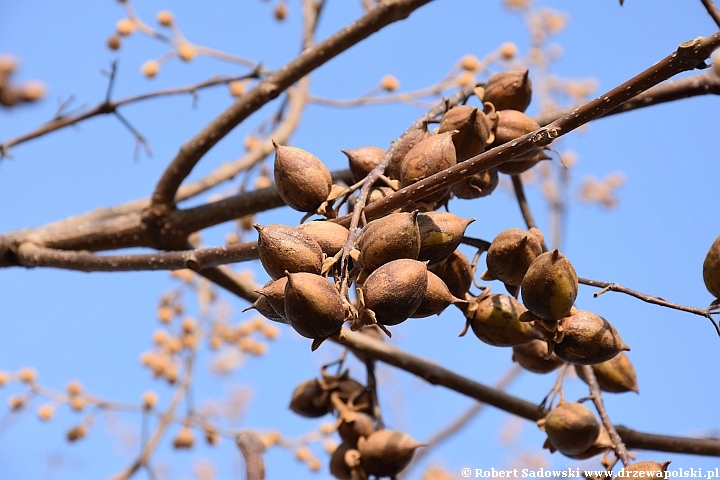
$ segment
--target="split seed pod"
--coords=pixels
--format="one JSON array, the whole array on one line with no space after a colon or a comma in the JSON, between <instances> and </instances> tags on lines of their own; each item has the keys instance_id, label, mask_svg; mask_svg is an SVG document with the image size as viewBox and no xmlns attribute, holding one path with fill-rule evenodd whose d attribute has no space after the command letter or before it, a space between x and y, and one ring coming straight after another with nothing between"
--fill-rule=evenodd
<instances>
[{"instance_id":1,"label":"split seed pod","mask_svg":"<svg viewBox=\"0 0 720 480\"><path fill-rule=\"evenodd\" d=\"M617 478L630 477L634 476L628 472L644 472L643 476L651 478L654 477L661 477L664 475L657 475L667 471L668 465L672 462L668 461L663 462L651 461L641 461L625 467L618 473Z\"/></svg>"},{"instance_id":2,"label":"split seed pod","mask_svg":"<svg viewBox=\"0 0 720 480\"><path fill-rule=\"evenodd\" d=\"M363 179L378 165L379 165L385 153L383 149L372 146L368 146L350 150L341 150L348 158L350 168L354 181L358 182Z\"/></svg>"},{"instance_id":3,"label":"split seed pod","mask_svg":"<svg viewBox=\"0 0 720 480\"><path fill-rule=\"evenodd\" d=\"M473 278L472 268L466 256L457 249L446 260L438 264L429 267L429 271L431 271L440 277L446 285L450 292L456 297L464 299L472 284Z\"/></svg>"},{"instance_id":4,"label":"split seed pod","mask_svg":"<svg viewBox=\"0 0 720 480\"><path fill-rule=\"evenodd\" d=\"M500 232L493 240L488 250L486 260L488 269L495 278L509 285L518 286L522 285L523 279L533 261L542 253L542 243L544 239L542 234L537 228L532 228L528 231L512 228Z\"/></svg>"},{"instance_id":5,"label":"split seed pod","mask_svg":"<svg viewBox=\"0 0 720 480\"><path fill-rule=\"evenodd\" d=\"M423 261L429 261L431 265L438 263L449 257L458 247L468 225L476 219L464 219L458 216L448 212L429 212L418 216L417 220L421 242L418 260Z\"/></svg>"},{"instance_id":6,"label":"split seed pod","mask_svg":"<svg viewBox=\"0 0 720 480\"><path fill-rule=\"evenodd\" d=\"M631 349L623 342L615 328L604 318L591 312L579 310L574 315L564 318L560 322L563 332L563 338L559 343L555 344L554 351L558 357L567 362L582 365L591 365L601 363L611 359L622 351L627 351Z\"/></svg>"},{"instance_id":7,"label":"split seed pod","mask_svg":"<svg viewBox=\"0 0 720 480\"><path fill-rule=\"evenodd\" d=\"M495 140L492 146L495 147L515 139L539 129L540 125L530 117L520 111L514 110L501 110L497 111L498 119L498 123L495 132Z\"/></svg>"},{"instance_id":8,"label":"split seed pod","mask_svg":"<svg viewBox=\"0 0 720 480\"><path fill-rule=\"evenodd\" d=\"M434 315L438 315L443 311L451 304L456 304L467 305L468 301L453 296L442 279L428 270L427 285L427 289L421 304L411 316L413 318L424 318Z\"/></svg>"},{"instance_id":9,"label":"split seed pod","mask_svg":"<svg viewBox=\"0 0 720 480\"><path fill-rule=\"evenodd\" d=\"M277 280L285 275L285 270L293 273L304 272L320 274L322 266L322 250L319 244L308 234L298 229L280 224L261 226L255 223L254 228L259 232L258 241L258 249L261 262L265 270L271 278Z\"/></svg>"},{"instance_id":10,"label":"split seed pod","mask_svg":"<svg viewBox=\"0 0 720 480\"><path fill-rule=\"evenodd\" d=\"M425 297L428 283L427 267L425 263L409 259L398 259L390 262L380 267L368 276L362 287L357 290L362 298L363 305L361 315L366 325L373 324L377 322L384 325L396 325L406 320L417 310Z\"/></svg>"},{"instance_id":11,"label":"split seed pod","mask_svg":"<svg viewBox=\"0 0 720 480\"><path fill-rule=\"evenodd\" d=\"M556 320L568 316L578 293L578 280L576 272L569 260L557 250L550 252L543 253L533 260L521 282L523 303L528 310L536 316L544 320Z\"/></svg>"},{"instance_id":12,"label":"split seed pod","mask_svg":"<svg viewBox=\"0 0 720 480\"><path fill-rule=\"evenodd\" d=\"M359 412L353 412L352 415L353 419L350 421L343 419L343 421L338 428L338 432L344 443L355 446L360 437L369 437L375 430L375 426L371 417L365 413Z\"/></svg>"},{"instance_id":13,"label":"split seed pod","mask_svg":"<svg viewBox=\"0 0 720 480\"><path fill-rule=\"evenodd\" d=\"M703 276L704 282L708 291L717 298L720 298L720 236L718 236L713 243L708 252L704 261L703 268Z\"/></svg>"},{"instance_id":14,"label":"split seed pod","mask_svg":"<svg viewBox=\"0 0 720 480\"><path fill-rule=\"evenodd\" d=\"M527 343L513 346L512 360L517 363L525 369L532 372L542 374L549 373L565 363L552 352L548 357L548 349L547 342L539 340L534 340Z\"/></svg>"},{"instance_id":15,"label":"split seed pod","mask_svg":"<svg viewBox=\"0 0 720 480\"><path fill-rule=\"evenodd\" d=\"M417 216L417 212L412 213L401 213L391 214L368 223L363 229L356 243L356 247L360 252L358 260L363 269L369 272L393 260L404 258L417 259L420 248L420 237Z\"/></svg>"},{"instance_id":16,"label":"split seed pod","mask_svg":"<svg viewBox=\"0 0 720 480\"><path fill-rule=\"evenodd\" d=\"M330 172L320 160L309 152L295 147L283 146L274 143L276 154L274 168L274 178L280 196L287 205L296 210L303 212L314 212L329 196L332 185L332 178Z\"/></svg>"},{"instance_id":17,"label":"split seed pod","mask_svg":"<svg viewBox=\"0 0 720 480\"><path fill-rule=\"evenodd\" d=\"M571 458L578 460L583 460L591 458L597 455L604 454L610 449L615 447L615 446L606 428L601 423L600 428L600 432L597 438L589 448L580 454L574 455L565 455Z\"/></svg>"},{"instance_id":18,"label":"split seed pod","mask_svg":"<svg viewBox=\"0 0 720 480\"><path fill-rule=\"evenodd\" d=\"M378 430L366 438L360 438L358 442L358 449L360 453L361 463L367 473L379 477L394 477L410 463L416 449L424 444L419 443L406 434L397 431L387 430Z\"/></svg>"},{"instance_id":19,"label":"split seed pod","mask_svg":"<svg viewBox=\"0 0 720 480\"><path fill-rule=\"evenodd\" d=\"M405 187L457 164L455 148L452 139L453 131L432 136L422 141L410 150L402 161L401 168L401 186ZM421 199L428 203L441 201L447 194L450 188L448 188Z\"/></svg>"},{"instance_id":20,"label":"split seed pod","mask_svg":"<svg viewBox=\"0 0 720 480\"><path fill-rule=\"evenodd\" d=\"M333 284L325 278L319 275L308 273L287 273L288 281L285 290L285 315L290 325L301 335L307 338L316 339L326 338L339 330L344 322L345 316L345 310L341 296Z\"/></svg>"},{"instance_id":21,"label":"split seed pod","mask_svg":"<svg viewBox=\"0 0 720 480\"><path fill-rule=\"evenodd\" d=\"M495 190L499 183L498 168L492 168L481 172L477 173L452 186L451 190L454 195L459 198L469 200L484 197L489 195Z\"/></svg>"},{"instance_id":22,"label":"split seed pod","mask_svg":"<svg viewBox=\"0 0 720 480\"><path fill-rule=\"evenodd\" d=\"M430 137L430 134L424 126L422 129L413 130L402 138L399 145L396 146L389 163L386 169L385 173L389 178L400 181L401 177L401 167L403 160L407 154L412 148L425 139Z\"/></svg>"},{"instance_id":23,"label":"split seed pod","mask_svg":"<svg viewBox=\"0 0 720 480\"><path fill-rule=\"evenodd\" d=\"M287 277L283 277L269 282L263 287L255 292L260 294L261 298L265 298L269 305L276 313L276 314L285 319L285 323L287 323L285 316L285 290L287 282Z\"/></svg>"},{"instance_id":24,"label":"split seed pod","mask_svg":"<svg viewBox=\"0 0 720 480\"><path fill-rule=\"evenodd\" d=\"M455 147L458 162L463 161L482 153L485 149L491 129L490 122L484 112L475 107L465 105L461 105L452 108L445 113L442 118L438 129L438 133L450 132L457 129L457 133L451 138Z\"/></svg>"},{"instance_id":25,"label":"split seed pod","mask_svg":"<svg viewBox=\"0 0 720 480\"><path fill-rule=\"evenodd\" d=\"M639 393L636 374L627 354L623 351L607 361L597 364L591 366L601 390L606 392L617 393L632 391ZM577 375L586 383L588 382L583 369L580 365L575 365Z\"/></svg>"},{"instance_id":26,"label":"split seed pod","mask_svg":"<svg viewBox=\"0 0 720 480\"><path fill-rule=\"evenodd\" d=\"M524 306L514 298L504 294L492 294L483 298L476 303L476 308L469 321L471 327L476 336L483 342L496 346L512 346L527 343L535 339L539 339L540 335L534 328L531 322L519 322L519 316L526 310Z\"/></svg>"},{"instance_id":27,"label":"split seed pod","mask_svg":"<svg viewBox=\"0 0 720 480\"><path fill-rule=\"evenodd\" d=\"M325 392L320 385L317 379L313 379L302 382L293 391L290 403L290 409L295 413L303 417L314 418L320 417L328 413L327 398Z\"/></svg>"},{"instance_id":28,"label":"split seed pod","mask_svg":"<svg viewBox=\"0 0 720 480\"><path fill-rule=\"evenodd\" d=\"M355 463L359 463L360 453L350 445L346 443L341 443L330 457L329 469L331 474L336 478L340 480L353 480L353 470L349 464L355 465Z\"/></svg>"},{"instance_id":29,"label":"split seed pod","mask_svg":"<svg viewBox=\"0 0 720 480\"><path fill-rule=\"evenodd\" d=\"M553 409L545 418L539 422L540 427L547 433L548 439L557 450L566 455L578 455L583 453L593 444L600 434L600 424L590 410L580 403L571 402L562 404Z\"/></svg>"},{"instance_id":30,"label":"split seed pod","mask_svg":"<svg viewBox=\"0 0 720 480\"><path fill-rule=\"evenodd\" d=\"M338 253L343 247L349 235L349 230L345 227L337 223L325 221L312 221L300 225L296 228L306 233L316 241L321 248L323 253L328 257L332 257Z\"/></svg>"},{"instance_id":31,"label":"split seed pod","mask_svg":"<svg viewBox=\"0 0 720 480\"><path fill-rule=\"evenodd\" d=\"M523 71L508 71L499 73L490 77L485 87L483 101L492 103L497 111L506 110L513 110L524 112L530 104L532 95L532 84L529 78L529 70Z\"/></svg>"}]
</instances>

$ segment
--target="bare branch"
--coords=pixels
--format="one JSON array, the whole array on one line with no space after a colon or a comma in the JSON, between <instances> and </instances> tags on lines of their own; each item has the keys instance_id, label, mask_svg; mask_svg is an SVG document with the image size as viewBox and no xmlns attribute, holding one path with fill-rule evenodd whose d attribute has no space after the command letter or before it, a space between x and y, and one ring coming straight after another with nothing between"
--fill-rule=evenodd
<instances>
[{"instance_id":1,"label":"bare branch","mask_svg":"<svg viewBox=\"0 0 720 480\"><path fill-rule=\"evenodd\" d=\"M713 0L701 0L702 3L711 17L720 29L720 9L714 4Z\"/></svg>"},{"instance_id":2,"label":"bare branch","mask_svg":"<svg viewBox=\"0 0 720 480\"><path fill-rule=\"evenodd\" d=\"M183 146L161 177L151 198L151 205L159 208L160 214L173 208L176 193L181 183L190 173L199 160L221 139L246 118L273 99L301 78L326 62L389 24L405 18L415 10L433 0L395 0L382 3L355 22L338 32L319 44L307 49L298 57L262 81L209 124L192 139Z\"/></svg>"},{"instance_id":3,"label":"bare branch","mask_svg":"<svg viewBox=\"0 0 720 480\"><path fill-rule=\"evenodd\" d=\"M346 340L343 345L353 350L360 352L367 357L371 357L413 374L435 385L440 385L528 420L537 422L544 414L537 405L466 378L440 366L436 363L417 357L387 343L372 339L368 336L343 329ZM720 439L704 438L700 439L650 434L633 430L626 427L616 426L618 432L628 448L711 456L720 456Z\"/></svg>"}]
</instances>

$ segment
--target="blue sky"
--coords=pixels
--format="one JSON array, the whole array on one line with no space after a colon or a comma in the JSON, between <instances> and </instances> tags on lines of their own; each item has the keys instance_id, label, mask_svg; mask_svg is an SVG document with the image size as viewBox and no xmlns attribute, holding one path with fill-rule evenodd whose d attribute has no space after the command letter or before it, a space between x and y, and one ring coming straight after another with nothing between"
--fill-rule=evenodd
<instances>
[{"instance_id":1,"label":"blue sky","mask_svg":"<svg viewBox=\"0 0 720 480\"><path fill-rule=\"evenodd\" d=\"M716 144L720 128L717 97L700 97L599 120L584 131L565 136L553 147L577 152L579 161L571 170L571 194L587 175L603 178L613 171L623 171L627 182L618 192L619 208L609 211L572 200L567 214L563 250L581 276L611 282L691 306L704 307L712 300L702 281L702 260L720 229L716 216L720 161ZM96 396L136 403L144 390L157 389L164 406L173 392L139 366L138 356L150 347L159 295L179 284L165 272L107 274L18 268L0 270L0 370L13 371L29 364L38 370L43 384L59 389L76 377ZM224 87L202 91L195 109L189 96L157 99L125 107L120 111L148 140L155 155L134 160L134 139L114 117L100 117L13 148L11 158L0 161L0 233L41 224L146 196L179 147L233 101ZM73 97L71 108L94 105L103 99L108 81L99 73L119 58L115 98L201 81L215 74L243 75L244 68L204 57L187 64L171 59L153 81L141 77L140 64L163 54L167 47L144 37L131 37L117 54L106 49L105 40L123 14L120 4L109 2L6 2L0 21L0 50L21 59L17 80L40 79L49 87L46 99L39 104L0 111L0 140L28 131L55 116L58 102ZM642 431L680 435L718 435L720 420L715 400L720 392L715 367L720 359L720 340L707 320L612 293L593 299L593 289L581 287L577 305L610 319L630 347L641 393L604 396L612 420ZM522 17L504 10L499 1L437 0L321 67L311 79L311 93L332 98L353 98L371 89L382 75L393 73L409 91L437 82L463 54L484 55L510 40L524 53L530 41ZM554 39L564 53L551 70L560 77L597 79L599 96L672 52L679 43L718 30L698 1L625 2L607 1L592 3L550 1L542 4L568 13L568 26ZM64 442L64 433L82 418L62 407L52 422L42 424L33 413L40 401L0 429L0 479L68 479L109 477L130 463L136 450L121 448L101 415L87 438L73 445ZM234 373L219 378L208 371L212 356L202 349L194 399L220 398L238 384L250 388L254 395L238 427L277 430L295 438L318 427L319 421L296 418L286 407L295 384L317 375L320 365L336 358L341 349L330 344L311 354L308 343L285 327L264 358L250 358ZM279 68L299 51L300 2L289 0L289 20L278 24L272 17L273 3L250 0L242 2L144 2L135 7L150 22L158 10L169 8L189 40L262 62L269 69ZM314 153L333 170L346 167L341 150L367 145L388 146L423 110L407 106L380 106L346 109L310 105L291 143ZM542 435L535 426L489 408L410 473L418 479L426 462L441 465L457 476L462 468L503 468L523 453L543 454L548 466L563 468L579 462L541 452ZM470 335L458 338L464 320L452 309L440 317L411 321L394 328L394 344L481 382L494 383L511 365L509 350L486 346ZM389 425L424 441L471 405L471 400L383 365L380 369L381 399ZM461 216L477 218L467 233L489 240L506 228L524 226L513 196L500 189L490 197L471 202L453 201L450 209ZM203 457L218 465L218 478L231 478L240 466L239 454L227 439L218 447L176 453L170 447L173 431L157 452L156 463L171 465L169 478L193 478L192 465ZM252 116L209 152L189 178L196 179L243 153L243 137L277 107L273 105ZM328 478L326 471L313 475L287 452L275 448L266 455L268 478ZM317 33L321 40L361 14L360 1L329 1ZM508 390L530 401L541 402L556 377L525 373ZM715 467L717 459L638 451L638 459L673 460L672 468ZM299 223L300 215L286 208L257 215L258 223ZM549 227L546 204L535 186L527 192L541 228ZM227 295L235 324L253 316L240 312L247 304ZM568 379L565 394L573 401L587 394L583 383ZM209 229L203 240L211 245L220 243L230 224ZM140 428L136 415L118 416L129 429ZM258 263L247 264L261 284L266 279ZM13 385L0 389L0 400L20 390ZM358 363L350 363L353 376L365 378ZM229 193L233 187L225 185L210 193ZM508 432L517 434L508 445Z\"/></svg>"}]
</instances>

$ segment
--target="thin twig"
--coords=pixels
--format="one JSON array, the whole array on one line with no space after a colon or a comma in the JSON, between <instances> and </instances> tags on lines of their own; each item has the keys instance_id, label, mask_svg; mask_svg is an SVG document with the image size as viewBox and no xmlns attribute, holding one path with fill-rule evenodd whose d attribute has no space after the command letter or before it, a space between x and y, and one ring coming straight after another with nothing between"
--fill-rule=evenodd
<instances>
[{"instance_id":1,"label":"thin twig","mask_svg":"<svg viewBox=\"0 0 720 480\"><path fill-rule=\"evenodd\" d=\"M435 363L408 353L387 343L372 339L368 336L343 329L343 333L346 337L345 346L360 353L401 369L424 379L434 385L440 385L505 411L534 422L540 419L546 413L539 409L537 405L466 378ZM720 439L693 438L657 435L640 432L621 426L615 427L628 448L637 449L649 449L660 451L720 457Z\"/></svg>"},{"instance_id":2,"label":"thin twig","mask_svg":"<svg viewBox=\"0 0 720 480\"><path fill-rule=\"evenodd\" d=\"M512 175L511 177L514 190L519 207L524 220L528 229L534 228L538 228L526 197L525 195L523 183L520 175ZM549 251L543 239L542 246L543 252Z\"/></svg>"},{"instance_id":3,"label":"thin twig","mask_svg":"<svg viewBox=\"0 0 720 480\"><path fill-rule=\"evenodd\" d=\"M630 460L625 444L613 425L605 408L602 396L602 392L599 385L592 367L588 365L582 365L581 367L590 389L591 398L606 429L614 445L614 450L617 456L622 462L624 466L629 466Z\"/></svg>"},{"instance_id":4,"label":"thin twig","mask_svg":"<svg viewBox=\"0 0 720 480\"><path fill-rule=\"evenodd\" d=\"M608 291L620 292L639 299L645 302L666 307L701 316L709 319L720 337L720 327L713 321L711 310L685 306L668 301L660 297L652 296L624 287L616 283L612 283L599 281L578 277L578 282L585 285L602 288L592 295L596 298Z\"/></svg>"},{"instance_id":5,"label":"thin twig","mask_svg":"<svg viewBox=\"0 0 720 480\"><path fill-rule=\"evenodd\" d=\"M700 0L710 16L714 21L720 29L720 9L714 4L713 0Z\"/></svg>"}]
</instances>

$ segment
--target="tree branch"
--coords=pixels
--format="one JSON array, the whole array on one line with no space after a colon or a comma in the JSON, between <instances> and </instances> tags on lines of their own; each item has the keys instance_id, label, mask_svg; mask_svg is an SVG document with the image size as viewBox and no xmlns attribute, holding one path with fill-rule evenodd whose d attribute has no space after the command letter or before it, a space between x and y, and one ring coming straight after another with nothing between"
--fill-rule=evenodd
<instances>
[{"instance_id":1,"label":"tree branch","mask_svg":"<svg viewBox=\"0 0 720 480\"><path fill-rule=\"evenodd\" d=\"M720 29L720 11L714 3L713 0L701 0L702 3L711 17Z\"/></svg>"},{"instance_id":2,"label":"tree branch","mask_svg":"<svg viewBox=\"0 0 720 480\"><path fill-rule=\"evenodd\" d=\"M181 183L190 173L199 160L219 141L251 114L276 97L301 78L331 59L389 24L407 17L415 10L433 0L395 0L382 3L359 19L322 42L303 51L298 57L270 75L216 118L192 139L182 146L178 153L161 177L152 195L151 205L160 211L171 210L174 206L174 198Z\"/></svg>"},{"instance_id":3,"label":"tree branch","mask_svg":"<svg viewBox=\"0 0 720 480\"><path fill-rule=\"evenodd\" d=\"M542 417L543 413L538 406L527 401L476 382L440 366L436 363L417 357L389 344L372 339L365 335L342 329L346 339L343 345L364 355L381 361L413 374L435 385L440 385L523 418L534 422ZM640 432L621 426L615 427L628 448L653 450L666 452L691 454L707 456L720 456L720 440L707 438L699 439L651 434Z\"/></svg>"}]
</instances>

